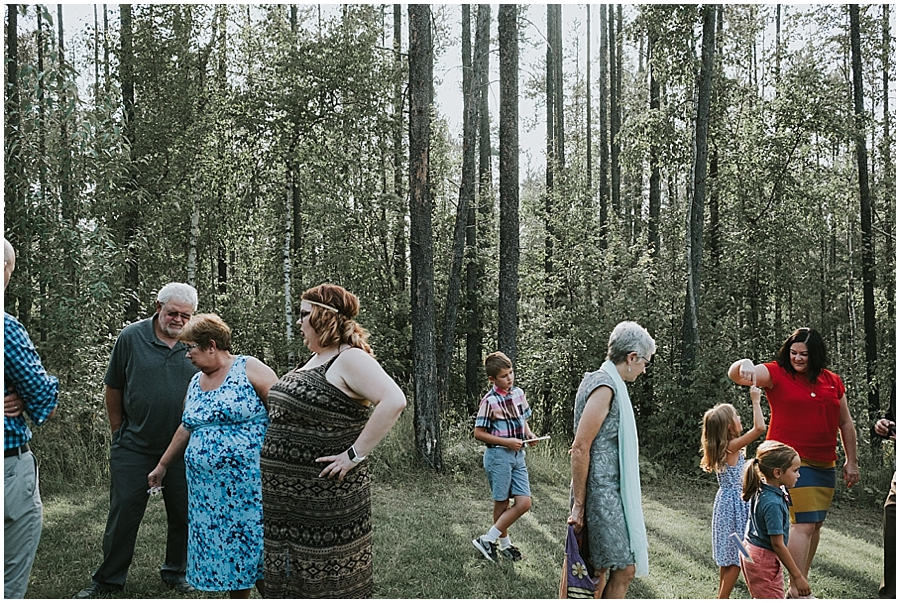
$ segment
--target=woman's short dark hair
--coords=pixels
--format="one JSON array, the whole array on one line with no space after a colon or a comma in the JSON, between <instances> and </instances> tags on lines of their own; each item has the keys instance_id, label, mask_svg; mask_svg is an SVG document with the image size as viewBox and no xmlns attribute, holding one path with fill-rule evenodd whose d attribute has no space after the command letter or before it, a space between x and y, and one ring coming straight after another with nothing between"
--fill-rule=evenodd
<instances>
[{"instance_id":1,"label":"woman's short dark hair","mask_svg":"<svg viewBox=\"0 0 900 603\"><path fill-rule=\"evenodd\" d=\"M780 348L776 360L777 364L792 375L796 373L790 361L790 348L795 343L805 343L808 353L808 375L811 382L815 383L819 375L830 364L823 338L815 329L804 327L796 330L787 338Z\"/></svg>"},{"instance_id":2,"label":"woman's short dark hair","mask_svg":"<svg viewBox=\"0 0 900 603\"><path fill-rule=\"evenodd\" d=\"M179 335L179 340L183 342L193 342L199 344L200 349L209 349L211 341L215 341L218 350L231 351L231 329L219 316L213 313L208 314L197 314L186 324Z\"/></svg>"}]
</instances>

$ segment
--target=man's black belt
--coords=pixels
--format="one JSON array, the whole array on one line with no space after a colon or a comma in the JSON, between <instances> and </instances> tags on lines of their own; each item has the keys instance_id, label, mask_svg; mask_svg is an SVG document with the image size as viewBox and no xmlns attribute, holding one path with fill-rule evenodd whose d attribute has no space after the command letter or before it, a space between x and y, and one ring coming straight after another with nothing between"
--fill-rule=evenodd
<instances>
[{"instance_id":1,"label":"man's black belt","mask_svg":"<svg viewBox=\"0 0 900 603\"><path fill-rule=\"evenodd\" d=\"M22 453L28 452L30 449L28 443L23 444L23 445L9 449L6 449L4 455L5 459L7 457L16 456Z\"/></svg>"}]
</instances>

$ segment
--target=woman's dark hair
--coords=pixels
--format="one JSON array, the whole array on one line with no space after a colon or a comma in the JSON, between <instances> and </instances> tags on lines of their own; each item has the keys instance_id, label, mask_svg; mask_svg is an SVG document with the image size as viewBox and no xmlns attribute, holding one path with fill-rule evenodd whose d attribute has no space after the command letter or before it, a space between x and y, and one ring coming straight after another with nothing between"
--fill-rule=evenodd
<instances>
[{"instance_id":1,"label":"woman's dark hair","mask_svg":"<svg viewBox=\"0 0 900 603\"><path fill-rule=\"evenodd\" d=\"M791 375L797 374L790 361L790 348L795 343L805 343L808 353L808 376L811 382L815 383L819 375L828 366L829 361L823 338L815 329L804 327L796 330L786 339L779 351L775 362Z\"/></svg>"}]
</instances>

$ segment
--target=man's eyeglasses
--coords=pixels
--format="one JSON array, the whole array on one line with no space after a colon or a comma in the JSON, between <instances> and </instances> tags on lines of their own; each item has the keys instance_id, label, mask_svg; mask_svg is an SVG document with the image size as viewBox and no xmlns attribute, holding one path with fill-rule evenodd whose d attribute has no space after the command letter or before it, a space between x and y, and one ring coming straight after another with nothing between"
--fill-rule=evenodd
<instances>
[{"instance_id":1,"label":"man's eyeglasses","mask_svg":"<svg viewBox=\"0 0 900 603\"><path fill-rule=\"evenodd\" d=\"M189 344L186 346L189 353L190 352L191 352L198 347L199 347L200 344L199 343L195 343L193 344Z\"/></svg>"},{"instance_id":2,"label":"man's eyeglasses","mask_svg":"<svg viewBox=\"0 0 900 603\"><path fill-rule=\"evenodd\" d=\"M167 311L166 314L169 318L174 319L180 317L185 321L190 321L193 315L175 311Z\"/></svg>"}]
</instances>

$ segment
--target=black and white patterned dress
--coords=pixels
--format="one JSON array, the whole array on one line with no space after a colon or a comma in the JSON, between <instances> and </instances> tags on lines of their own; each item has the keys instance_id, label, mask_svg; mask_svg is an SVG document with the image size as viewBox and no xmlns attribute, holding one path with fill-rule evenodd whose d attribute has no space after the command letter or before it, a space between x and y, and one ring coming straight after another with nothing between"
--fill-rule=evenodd
<instances>
[{"instance_id":1,"label":"black and white patterned dress","mask_svg":"<svg viewBox=\"0 0 900 603\"><path fill-rule=\"evenodd\" d=\"M368 462L364 461L350 471L342 481L318 477L325 464L315 462L316 458L346 451L355 441L370 416L370 409L349 397L326 380L325 375L336 357L326 364L307 370L296 369L288 373L272 386L268 398L270 423L261 454L263 493L265 592L266 598L367 598L373 595L371 500Z\"/></svg>"}]
</instances>

